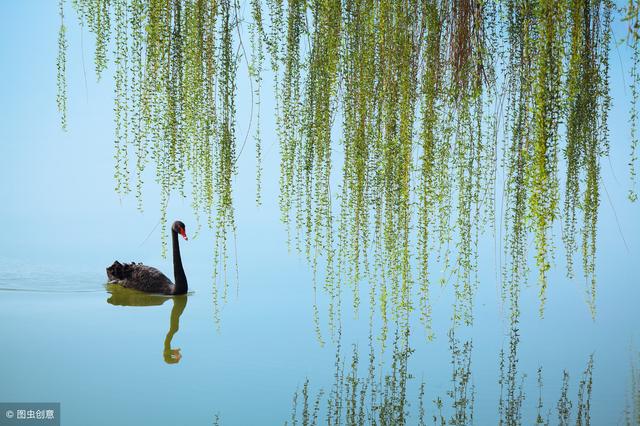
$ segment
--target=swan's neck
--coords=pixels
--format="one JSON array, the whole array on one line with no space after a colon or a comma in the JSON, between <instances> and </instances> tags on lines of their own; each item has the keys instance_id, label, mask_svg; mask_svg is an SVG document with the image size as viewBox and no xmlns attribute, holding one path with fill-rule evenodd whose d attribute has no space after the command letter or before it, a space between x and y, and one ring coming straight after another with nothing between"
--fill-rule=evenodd
<instances>
[{"instance_id":1,"label":"swan's neck","mask_svg":"<svg viewBox=\"0 0 640 426\"><path fill-rule=\"evenodd\" d=\"M174 271L174 289L173 294L185 294L188 289L186 276L182 265L177 232L172 230L173 259Z\"/></svg>"}]
</instances>

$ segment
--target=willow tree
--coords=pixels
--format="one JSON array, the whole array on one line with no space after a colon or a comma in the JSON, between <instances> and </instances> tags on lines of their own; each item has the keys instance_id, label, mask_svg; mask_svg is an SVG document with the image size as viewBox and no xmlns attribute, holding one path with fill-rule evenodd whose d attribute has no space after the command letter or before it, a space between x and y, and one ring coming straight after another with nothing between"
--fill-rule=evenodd
<instances>
[{"instance_id":1,"label":"willow tree","mask_svg":"<svg viewBox=\"0 0 640 426\"><path fill-rule=\"evenodd\" d=\"M161 191L161 214L164 221L171 193L191 197L195 213L206 215L208 225L215 229L216 274L224 276L222 299L226 293L228 238L235 230L232 183L238 155L236 124L237 71L242 60L248 69L254 102L259 108L263 68L271 68L276 105L275 118L280 146L280 211L293 247L308 259L315 277L324 275L323 287L329 296L329 323L332 331L339 320L343 285L351 286L355 310L360 304L359 284L368 281L370 316L408 323L412 311L418 311L430 337L431 284L452 281L456 299L453 312L454 323L471 323L477 282L479 234L496 228L496 169L502 163L505 179L500 228L507 260L503 268L503 297L511 301L513 318L519 317L518 292L529 276L528 237L533 236L541 315L544 308L549 271L554 259L554 228L561 218L570 276L574 273L573 253L577 248L576 231L579 226L582 264L590 307L595 308L596 243L601 157L607 154L608 66L612 4L609 0L510 0L503 2L476 0L251 0L246 17L236 0L74 0L80 23L96 35L95 64L98 78L107 66L109 46L114 49L116 191L124 195L130 191L129 168L135 168L136 197L142 199L144 167L153 161ZM60 32L58 66L58 106L66 125L66 33L63 19ZM637 84L637 2L630 2L628 18L633 25ZM255 134L258 186L261 174L260 127ZM244 48L242 22L249 22L250 53ZM341 157L341 174L335 177L335 159Z\"/></svg>"}]
</instances>

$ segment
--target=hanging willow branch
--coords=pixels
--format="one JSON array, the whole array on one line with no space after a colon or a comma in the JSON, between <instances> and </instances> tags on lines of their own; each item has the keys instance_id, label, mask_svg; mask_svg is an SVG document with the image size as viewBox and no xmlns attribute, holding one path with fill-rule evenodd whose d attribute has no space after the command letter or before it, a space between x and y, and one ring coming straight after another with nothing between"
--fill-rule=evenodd
<instances>
[{"instance_id":1,"label":"hanging willow branch","mask_svg":"<svg viewBox=\"0 0 640 426\"><path fill-rule=\"evenodd\" d=\"M631 152L629 164L630 169L631 185L629 192L629 198L633 203L638 199L637 188L638 147L640 119L639 111L640 107L640 5L640 1L636 0L629 0L623 20L625 20L628 24L627 40L632 50L631 81L631 96L632 94L630 113L631 141Z\"/></svg>"},{"instance_id":2,"label":"hanging willow branch","mask_svg":"<svg viewBox=\"0 0 640 426\"><path fill-rule=\"evenodd\" d=\"M60 25L58 39L57 72L57 95L56 100L58 112L60 113L61 126L64 131L67 127L67 88L66 65L66 54L67 48L66 27L64 23L64 0L59 0L59 5Z\"/></svg>"},{"instance_id":3,"label":"hanging willow branch","mask_svg":"<svg viewBox=\"0 0 640 426\"><path fill-rule=\"evenodd\" d=\"M507 153L506 214L507 237L505 248L510 260L506 277L511 299L517 297L516 292L527 272L527 242L529 219L534 233L536 248L535 258L538 265L542 314L546 298L547 276L552 250L550 233L558 213L558 155L561 121L566 119L566 144L563 150L566 166L563 232L569 275L573 275L573 254L576 250L577 209L582 209L582 253L584 274L588 281L589 306L595 316L595 248L599 194L599 158L608 152L607 116L610 105L608 82L608 54L610 35L609 27L612 3L599 1L548 2L512 1L508 7L510 19L508 29L510 48L509 71L509 91L510 95L508 131L512 139ZM568 39L568 68L563 82L564 41Z\"/></svg>"},{"instance_id":4,"label":"hanging willow branch","mask_svg":"<svg viewBox=\"0 0 640 426\"><path fill-rule=\"evenodd\" d=\"M453 313L454 323L472 323L478 268L480 232L495 225L494 197L498 160L504 166L504 239L503 296L516 304L512 316L517 319L519 290L529 277L528 240L532 235L542 315L554 252L553 233L560 217L570 277L574 274L573 252L581 252L583 275L587 281L589 306L595 313L596 243L601 157L608 154L607 116L610 105L608 82L611 0L509 0L501 3L478 0L251 0L249 32L252 48L247 65L260 115L262 70L268 66L274 77L275 113L280 150L280 212L292 246L309 260L315 279L324 272L324 289L329 296L329 327L333 331L339 323L343 285L350 286L355 312L360 306L360 284L369 282L370 319L376 311L384 323L381 339L386 340L387 320L409 323L410 313L417 310L430 338L431 284L452 281L456 300ZM135 192L141 209L144 168L152 160L160 188L162 221L172 194L190 195L195 213L206 215L208 225L215 230L215 278L222 278L222 287L215 286L216 306L227 297L228 236L236 232L232 181L237 171L236 100L242 16L236 0L74 0L75 11L96 37L95 61L98 78L107 66L107 52L114 33L116 191L125 196L130 190L129 155L135 154ZM634 180L637 144L638 3L631 0L627 9L631 42L634 48L631 175ZM66 125L65 32L62 24L59 37L58 106ZM256 132L257 204L261 202L262 147L259 120ZM336 157L342 165L338 186L333 175ZM319 331L318 307L313 306Z\"/></svg>"},{"instance_id":5,"label":"hanging willow branch","mask_svg":"<svg viewBox=\"0 0 640 426\"><path fill-rule=\"evenodd\" d=\"M531 165L526 174L526 180L530 183L531 194L529 202L536 247L535 259L539 274L541 314L546 300L547 272L551 265L550 255L553 251L553 239L550 235L557 214L558 194L557 159L559 131L562 109L562 63L564 55L563 47L566 6L565 2L556 0L541 0L534 10L534 16L538 24L537 50L533 94L533 118L534 122Z\"/></svg>"},{"instance_id":6,"label":"hanging willow branch","mask_svg":"<svg viewBox=\"0 0 640 426\"><path fill-rule=\"evenodd\" d=\"M609 43L609 34L611 3L605 1L586 0L573 2L570 9L571 39L567 89L568 106L567 111L567 142L565 150L567 169L565 192L565 216L563 236L566 247L568 270L571 275L573 263L572 257L576 249L576 209L581 208L583 217L582 233L582 254L584 275L588 282L589 306L595 316L595 270L597 219L599 203L600 157L608 154L608 144L607 119L610 103L608 92L608 62L606 53Z\"/></svg>"}]
</instances>

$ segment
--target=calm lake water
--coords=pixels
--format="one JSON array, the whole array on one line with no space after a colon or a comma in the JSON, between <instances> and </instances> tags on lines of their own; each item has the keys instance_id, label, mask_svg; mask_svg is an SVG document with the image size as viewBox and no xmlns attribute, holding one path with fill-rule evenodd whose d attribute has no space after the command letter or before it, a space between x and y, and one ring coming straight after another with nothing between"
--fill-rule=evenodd
<instances>
[{"instance_id":1,"label":"calm lake water","mask_svg":"<svg viewBox=\"0 0 640 426\"><path fill-rule=\"evenodd\" d=\"M3 258L0 267L0 340L1 401L61 402L63 425L111 425L118 424L197 425L204 424L249 425L292 424L294 395L297 391L295 415L300 425L304 414L304 383L308 379L308 415L312 417L317 398L319 423L338 406L345 425L350 415L377 416L385 400L387 408L395 404L408 415L407 424L418 424L422 407L426 424L458 418L458 424L473 424L497 424L501 414L531 425L536 421L540 396L543 402L542 417L554 425L560 422L558 411L565 371L571 423L575 424L580 408L580 381L593 381L590 398L583 387L582 411L588 400L592 425L624 424L625 401L628 396L633 353L637 353L637 291L627 288L631 301L612 283L601 280L598 320L592 322L575 286L563 284L551 292L545 320L537 318L536 286L522 292L531 309L524 307L518 342L510 338L509 327L501 318L494 285L480 286L474 327L460 327L451 340L446 313L450 306L446 290L435 290L434 319L435 341L427 342L420 324L412 324L409 355L402 346L394 348L392 330L383 353L377 335L370 340L366 306L355 319L351 308L344 308L341 339L325 336L326 345L321 346L315 336L309 300L309 282L301 282L294 274L278 281L278 271L264 271L261 279L242 281L237 297L233 287L220 324L214 322L210 275L185 261L193 291L185 297L173 298L107 288L103 271L27 264ZM500 383L500 349L505 350L502 387ZM374 373L369 372L370 343L374 349ZM360 358L354 374L352 367L354 349ZM393 359L406 367L406 376L396 362L395 377ZM537 372L540 367L543 387L539 389ZM327 329L321 305L321 327ZM587 370L592 356L592 374Z\"/></svg>"}]
</instances>

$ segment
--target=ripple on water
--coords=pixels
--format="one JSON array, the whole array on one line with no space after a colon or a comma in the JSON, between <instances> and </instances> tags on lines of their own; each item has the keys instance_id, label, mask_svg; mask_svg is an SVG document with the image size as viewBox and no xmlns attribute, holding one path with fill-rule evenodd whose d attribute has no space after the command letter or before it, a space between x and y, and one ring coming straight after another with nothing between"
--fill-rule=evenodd
<instances>
[{"instance_id":1,"label":"ripple on water","mask_svg":"<svg viewBox=\"0 0 640 426\"><path fill-rule=\"evenodd\" d=\"M103 271L96 271L81 267L74 266L73 270L69 267L36 264L0 258L0 291L36 292L57 293L75 293L104 291L104 285L106 278Z\"/></svg>"}]
</instances>

